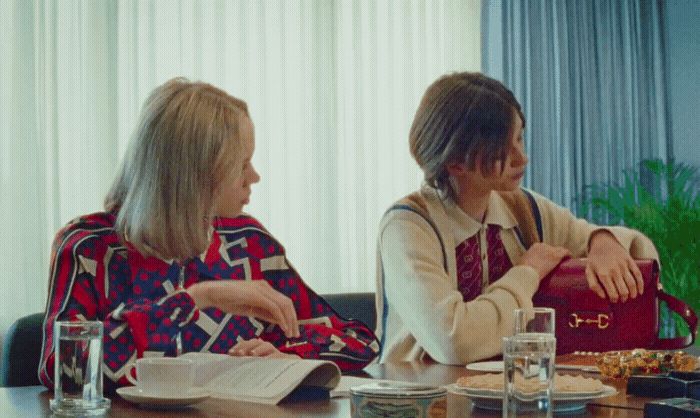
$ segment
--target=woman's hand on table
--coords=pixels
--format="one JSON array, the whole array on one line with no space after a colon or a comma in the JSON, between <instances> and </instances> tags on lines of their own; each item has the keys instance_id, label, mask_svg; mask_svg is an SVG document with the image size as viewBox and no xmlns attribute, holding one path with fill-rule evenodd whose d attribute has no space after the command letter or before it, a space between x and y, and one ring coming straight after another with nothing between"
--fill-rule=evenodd
<instances>
[{"instance_id":1,"label":"woman's hand on table","mask_svg":"<svg viewBox=\"0 0 700 418\"><path fill-rule=\"evenodd\" d=\"M643 294L644 284L641 272L631 256L609 231L601 230L595 232L591 237L586 269L586 275L589 287L602 298L609 297L610 301L615 302L619 300L626 302L630 297L635 298L639 295Z\"/></svg>"},{"instance_id":2,"label":"woman's hand on table","mask_svg":"<svg viewBox=\"0 0 700 418\"><path fill-rule=\"evenodd\" d=\"M199 282L186 289L199 309L214 307L233 315L250 316L279 325L288 338L294 338L299 337L299 326L296 311L291 299L274 289L264 280L242 281L224 280L226 281L211 281Z\"/></svg>"},{"instance_id":3,"label":"woman's hand on table","mask_svg":"<svg viewBox=\"0 0 700 418\"><path fill-rule=\"evenodd\" d=\"M228 351L228 354L232 356L253 356L260 357L283 358L289 357L292 358L300 358L296 354L281 353L274 345L261 339L252 339L248 340L243 340L238 343Z\"/></svg>"}]
</instances>

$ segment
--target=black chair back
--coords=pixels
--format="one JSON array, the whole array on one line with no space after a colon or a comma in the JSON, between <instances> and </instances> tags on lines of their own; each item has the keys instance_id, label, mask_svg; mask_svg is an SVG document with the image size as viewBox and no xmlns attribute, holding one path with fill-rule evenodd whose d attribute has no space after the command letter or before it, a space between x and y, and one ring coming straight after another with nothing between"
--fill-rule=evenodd
<instances>
[{"instance_id":1,"label":"black chair back","mask_svg":"<svg viewBox=\"0 0 700 418\"><path fill-rule=\"evenodd\" d=\"M40 360L42 343L42 328L44 313L37 313L26 316L15 321L8 331L3 346L0 367L0 387L8 387L40 385L37 372Z\"/></svg>"},{"instance_id":2,"label":"black chair back","mask_svg":"<svg viewBox=\"0 0 700 418\"><path fill-rule=\"evenodd\" d=\"M371 292L365 293L349 293L329 294L321 295L336 312L342 317L346 319L355 319L359 320L369 327L374 332L376 325L375 293Z\"/></svg>"}]
</instances>

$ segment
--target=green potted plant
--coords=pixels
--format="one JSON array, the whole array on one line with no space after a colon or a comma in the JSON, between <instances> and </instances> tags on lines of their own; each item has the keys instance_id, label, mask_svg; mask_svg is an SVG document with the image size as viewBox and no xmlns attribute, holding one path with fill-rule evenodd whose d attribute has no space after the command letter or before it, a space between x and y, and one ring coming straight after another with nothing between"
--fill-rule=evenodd
<instances>
[{"instance_id":1,"label":"green potted plant","mask_svg":"<svg viewBox=\"0 0 700 418\"><path fill-rule=\"evenodd\" d=\"M662 268L661 281L666 292L680 298L693 307L696 312L700 312L700 179L698 168L671 160L667 163L660 160L643 160L637 169L625 170L623 184L595 184L585 187L583 193L576 198L578 213L597 223L619 224L639 230L653 241L659 253ZM662 306L660 336L687 335L689 329L681 319L672 315Z\"/></svg>"}]
</instances>

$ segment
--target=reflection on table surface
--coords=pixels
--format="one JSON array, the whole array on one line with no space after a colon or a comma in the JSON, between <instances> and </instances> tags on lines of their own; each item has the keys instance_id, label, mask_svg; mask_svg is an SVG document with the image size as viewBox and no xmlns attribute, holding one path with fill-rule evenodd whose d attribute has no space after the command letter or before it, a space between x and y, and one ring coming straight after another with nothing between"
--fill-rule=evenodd
<instances>
[{"instance_id":1,"label":"reflection on table surface","mask_svg":"<svg viewBox=\"0 0 700 418\"><path fill-rule=\"evenodd\" d=\"M189 417L238 416L244 417L257 416L271 417L306 416L350 417L350 402L347 398L279 405L275 406L211 399L189 408L175 411L151 410L138 407L125 401L114 394L112 408L107 416L132 417L169 417L175 415ZM412 362L410 363L394 363L379 365L371 365L359 376L414 382L435 385L444 385L454 383L459 377L480 372L467 371L464 366L450 366L427 362ZM0 388L0 416L5 417L23 416L30 417L50 415L49 403L52 393L39 386L30 387ZM616 387L619 391L617 395L592 401L582 415L604 417L642 417L644 404L654 398L643 398L627 395L624 380L606 380L604 384ZM493 417L501 414L472 408L471 401L462 396L448 394L448 417ZM558 356L557 364L569 364L577 361L571 356ZM580 374L593 377L600 375L566 370L566 374ZM696 346L687 351L700 356L700 347Z\"/></svg>"}]
</instances>

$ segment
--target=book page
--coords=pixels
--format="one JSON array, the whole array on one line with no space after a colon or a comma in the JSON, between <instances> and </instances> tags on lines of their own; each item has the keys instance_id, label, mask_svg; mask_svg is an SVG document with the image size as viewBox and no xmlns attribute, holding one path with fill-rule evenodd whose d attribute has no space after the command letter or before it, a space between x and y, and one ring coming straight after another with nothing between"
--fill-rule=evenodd
<instances>
[{"instance_id":1,"label":"book page","mask_svg":"<svg viewBox=\"0 0 700 418\"><path fill-rule=\"evenodd\" d=\"M340 371L334 363L328 361L293 359L280 359L253 357L233 357L221 354L203 353L188 353L181 357L192 359L195 363L195 385L203 387L210 391L214 397L226 399L233 399L272 404L276 404L302 383L313 386L325 387L331 389L336 386L340 378Z\"/></svg>"}]
</instances>

